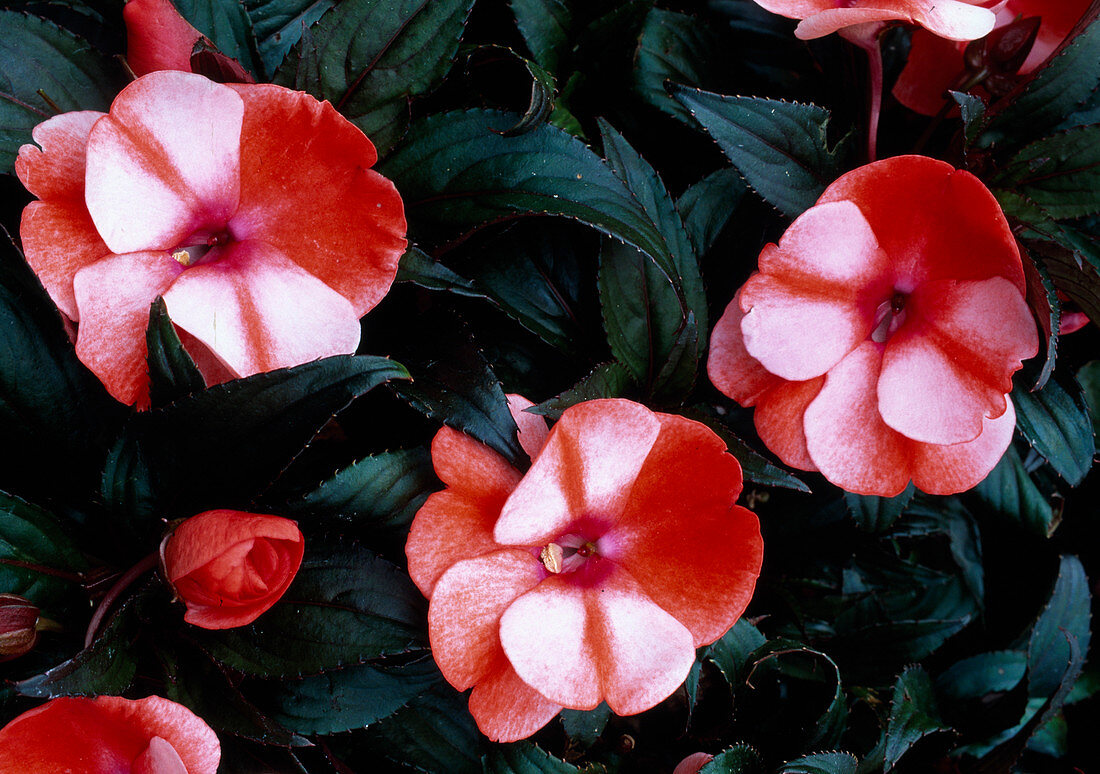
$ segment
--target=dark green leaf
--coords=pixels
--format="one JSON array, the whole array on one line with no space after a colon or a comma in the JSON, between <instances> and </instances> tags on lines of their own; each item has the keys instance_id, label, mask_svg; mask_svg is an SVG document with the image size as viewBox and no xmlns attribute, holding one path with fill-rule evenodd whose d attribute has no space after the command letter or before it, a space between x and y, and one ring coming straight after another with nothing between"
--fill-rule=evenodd
<instances>
[{"instance_id":1,"label":"dark green leaf","mask_svg":"<svg viewBox=\"0 0 1100 774\"><path fill-rule=\"evenodd\" d=\"M412 235L437 242L459 239L487 223L528 215L558 215L577 219L661 258L667 267L670 260L665 242L640 204L607 165L578 139L548 124L519 136L504 137L498 132L515 124L517 115L481 109L437 115L421 120L411 129L407 141L387 159L380 169L401 189Z\"/></svg>"},{"instance_id":2,"label":"dark green leaf","mask_svg":"<svg viewBox=\"0 0 1100 774\"><path fill-rule=\"evenodd\" d=\"M336 356L219 385L136 418L131 424L145 462L157 477L157 503L164 509L161 515L169 518L194 514L206 508L243 505L272 481L293 460L327 422L354 399L387 380L408 378L403 366L385 358L366 356Z\"/></svg>"},{"instance_id":3,"label":"dark green leaf","mask_svg":"<svg viewBox=\"0 0 1100 774\"><path fill-rule=\"evenodd\" d=\"M415 246L410 246L401 258L396 279L397 282L410 282L431 290L449 291L457 294L476 298L484 297L473 285L471 281L457 274Z\"/></svg>"},{"instance_id":4,"label":"dark green leaf","mask_svg":"<svg viewBox=\"0 0 1100 774\"><path fill-rule=\"evenodd\" d=\"M425 601L404 572L362 547L315 546L307 544L307 554L291 586L276 605L250 625L195 637L220 662L237 671L261 678L288 677L305 673L314 673L425 647Z\"/></svg>"},{"instance_id":5,"label":"dark green leaf","mask_svg":"<svg viewBox=\"0 0 1100 774\"><path fill-rule=\"evenodd\" d=\"M696 406L682 413L687 417L705 423L723 439L728 450L739 462L745 479L764 486L777 486L807 493L811 492L809 487L799 479L770 462L754 450L734 433L712 410L708 410Z\"/></svg>"},{"instance_id":6,"label":"dark green leaf","mask_svg":"<svg viewBox=\"0 0 1100 774\"><path fill-rule=\"evenodd\" d=\"M1016 153L997 180L999 184L1010 188L1040 206L1055 219L1076 218L1100 212L1100 125L1073 129L1036 141Z\"/></svg>"},{"instance_id":7,"label":"dark green leaf","mask_svg":"<svg viewBox=\"0 0 1100 774\"><path fill-rule=\"evenodd\" d=\"M73 539L65 532L57 518L47 511L6 493L0 491L0 592L20 595L34 602L48 612L65 598L73 593L80 580L79 573L87 569L88 565Z\"/></svg>"},{"instance_id":8,"label":"dark green leaf","mask_svg":"<svg viewBox=\"0 0 1100 774\"><path fill-rule=\"evenodd\" d=\"M931 681L926 672L919 666L913 666L906 669L898 678L894 690L886 738L886 771L892 769L907 752L921 739L929 735L949 730L948 726L941 720L935 700Z\"/></svg>"},{"instance_id":9,"label":"dark green leaf","mask_svg":"<svg viewBox=\"0 0 1100 774\"><path fill-rule=\"evenodd\" d=\"M675 204L681 214L685 228L697 254L701 257L707 253L741 201L747 187L743 179L735 168L717 170L688 188Z\"/></svg>"},{"instance_id":10,"label":"dark green leaf","mask_svg":"<svg viewBox=\"0 0 1100 774\"><path fill-rule=\"evenodd\" d=\"M154 406L163 406L181 397L201 391L206 386L202 376L194 362L184 348L168 315L165 302L158 296L151 306L149 322L146 332L147 360L150 379L150 391L151 401Z\"/></svg>"},{"instance_id":11,"label":"dark green leaf","mask_svg":"<svg viewBox=\"0 0 1100 774\"><path fill-rule=\"evenodd\" d=\"M1024 678L1027 668L1027 655L1022 651L998 651L979 654L958 662L941 674L935 681L936 694L951 704L973 699L981 699L990 694L1005 693L1015 688Z\"/></svg>"},{"instance_id":12,"label":"dark green leaf","mask_svg":"<svg viewBox=\"0 0 1100 774\"><path fill-rule=\"evenodd\" d=\"M498 747L483 759L484 774L573 774L580 771L578 768L555 758L531 743L521 741L521 743Z\"/></svg>"},{"instance_id":13,"label":"dark green leaf","mask_svg":"<svg viewBox=\"0 0 1100 774\"><path fill-rule=\"evenodd\" d=\"M318 98L328 100L371 138L384 153L402 137L409 120L408 98L429 92L442 81L454 59L473 0L344 0L328 10L310 30L310 40L300 40L277 73L276 83L306 90Z\"/></svg>"},{"instance_id":14,"label":"dark green leaf","mask_svg":"<svg viewBox=\"0 0 1100 774\"><path fill-rule=\"evenodd\" d=\"M1025 468L1015 448L1010 446L1000 461L987 477L974 488L974 494L992 511L1019 523L1033 533L1048 537L1056 525L1051 505L1039 490Z\"/></svg>"},{"instance_id":15,"label":"dark green leaf","mask_svg":"<svg viewBox=\"0 0 1100 774\"><path fill-rule=\"evenodd\" d=\"M1051 379L1040 391L1030 392L1028 388L1036 381L1032 368L1026 368L1017 373L1012 397L1017 413L1017 427L1032 445L1066 481L1075 486L1081 482L1090 470L1095 449L1092 426L1081 389L1072 379Z\"/></svg>"},{"instance_id":16,"label":"dark green leaf","mask_svg":"<svg viewBox=\"0 0 1100 774\"><path fill-rule=\"evenodd\" d=\"M740 744L720 753L713 758L700 769L698 774L764 774L765 769L759 753L753 748L747 745Z\"/></svg>"},{"instance_id":17,"label":"dark green leaf","mask_svg":"<svg viewBox=\"0 0 1100 774\"><path fill-rule=\"evenodd\" d=\"M844 497L850 513L855 521L862 529L872 532L880 532L892 527L912 500L916 490L911 482L902 493L894 497L882 497L845 492Z\"/></svg>"},{"instance_id":18,"label":"dark green leaf","mask_svg":"<svg viewBox=\"0 0 1100 774\"><path fill-rule=\"evenodd\" d=\"M601 703L596 709L587 711L564 709L560 715L564 731L571 741L583 748L591 747L599 738L606 726L610 716L610 710L606 703Z\"/></svg>"},{"instance_id":19,"label":"dark green leaf","mask_svg":"<svg viewBox=\"0 0 1100 774\"><path fill-rule=\"evenodd\" d=\"M236 60L248 70L261 77L265 74L255 54L256 44L251 21L241 2L225 2L221 0L172 0L174 4L182 16L200 32L208 37L222 53Z\"/></svg>"},{"instance_id":20,"label":"dark green leaf","mask_svg":"<svg viewBox=\"0 0 1100 774\"><path fill-rule=\"evenodd\" d=\"M949 91L951 98L958 104L963 122L964 128L964 137L967 146L971 145L986 126L986 104L980 97L955 91Z\"/></svg>"},{"instance_id":21,"label":"dark green leaf","mask_svg":"<svg viewBox=\"0 0 1100 774\"><path fill-rule=\"evenodd\" d=\"M95 50L86 42L52 22L16 11L0 10L0 173L11 174L20 145L31 142L31 128L59 112L78 110L107 110L121 83L121 70L107 57Z\"/></svg>"},{"instance_id":22,"label":"dark green leaf","mask_svg":"<svg viewBox=\"0 0 1100 774\"><path fill-rule=\"evenodd\" d=\"M1042 389L1053 372L1057 356L1061 318L1061 304L1056 288L1044 261L1037 254L1027 253L1025 248L1023 262L1026 284L1026 300L1040 324L1040 331L1043 337L1045 356L1044 364L1037 378L1034 389Z\"/></svg>"},{"instance_id":23,"label":"dark green leaf","mask_svg":"<svg viewBox=\"0 0 1100 774\"><path fill-rule=\"evenodd\" d=\"M303 29L312 26L322 15L336 4L339 0L243 0L254 30L260 58L266 73L275 73L289 51L300 39Z\"/></svg>"},{"instance_id":24,"label":"dark green leaf","mask_svg":"<svg viewBox=\"0 0 1100 774\"><path fill-rule=\"evenodd\" d=\"M699 658L711 662L717 667L732 689L738 688L744 680L744 673L751 655L765 644L765 638L754 626L741 618L724 636L701 651Z\"/></svg>"},{"instance_id":25,"label":"dark green leaf","mask_svg":"<svg viewBox=\"0 0 1100 774\"><path fill-rule=\"evenodd\" d=\"M561 57L571 47L571 36L572 14L565 0L510 0L510 5L517 22L518 27L530 51L538 63L552 73L557 73Z\"/></svg>"},{"instance_id":26,"label":"dark green leaf","mask_svg":"<svg viewBox=\"0 0 1100 774\"><path fill-rule=\"evenodd\" d=\"M669 81L697 88L715 87L714 79L723 80L720 76L730 68L728 42L720 37L718 29L691 16L653 7L646 16L635 55L634 79L635 87L647 103L688 123L692 123L690 112L669 96L664 85Z\"/></svg>"},{"instance_id":27,"label":"dark green leaf","mask_svg":"<svg viewBox=\"0 0 1100 774\"><path fill-rule=\"evenodd\" d=\"M1082 387L1085 400L1090 414L1094 419L1100 416L1100 360L1093 360L1080 368L1077 373L1077 381Z\"/></svg>"},{"instance_id":28,"label":"dark green leaf","mask_svg":"<svg viewBox=\"0 0 1100 774\"><path fill-rule=\"evenodd\" d=\"M813 205L827 185L840 174L840 160L837 148L829 150L826 140L830 112L817 106L747 97L731 97L672 84L671 93L709 133L758 194L792 219Z\"/></svg>"},{"instance_id":29,"label":"dark green leaf","mask_svg":"<svg viewBox=\"0 0 1100 774\"><path fill-rule=\"evenodd\" d=\"M100 492L116 524L125 528L131 541L147 543L162 526L153 476L145 460L136 434L124 432L108 452L101 479Z\"/></svg>"},{"instance_id":30,"label":"dark green leaf","mask_svg":"<svg viewBox=\"0 0 1100 774\"><path fill-rule=\"evenodd\" d=\"M632 384L631 374L626 367L616 361L599 365L572 388L534 407L534 412L556 421L567 408L587 400L616 397L624 397Z\"/></svg>"},{"instance_id":31,"label":"dark green leaf","mask_svg":"<svg viewBox=\"0 0 1100 774\"><path fill-rule=\"evenodd\" d=\"M530 60L522 59L525 66L531 78L531 94L528 106L524 113L516 124L502 133L505 136L514 136L531 130L539 125L548 121L555 111L555 96L557 92L556 82L553 76L544 69Z\"/></svg>"},{"instance_id":32,"label":"dark green leaf","mask_svg":"<svg viewBox=\"0 0 1100 774\"><path fill-rule=\"evenodd\" d=\"M307 494L286 504L285 515L303 520L337 518L354 522L358 526L371 526L386 530L406 530L416 511L432 490L439 488L439 483L435 476L429 451L425 447L380 453L363 459L342 470Z\"/></svg>"},{"instance_id":33,"label":"dark green leaf","mask_svg":"<svg viewBox=\"0 0 1100 774\"><path fill-rule=\"evenodd\" d=\"M358 665L296 680L290 679L266 683L256 687L257 705L263 708L272 707L271 718L288 729L299 734L332 734L365 727L391 715L443 680L433 662L429 659L400 666Z\"/></svg>"},{"instance_id":34,"label":"dark green leaf","mask_svg":"<svg viewBox=\"0 0 1100 774\"><path fill-rule=\"evenodd\" d=\"M1050 598L1034 625L1028 645L1028 692L1033 697L1047 698L1057 690L1071 660L1071 648L1064 634L1071 634L1083 653L1087 651L1090 639L1090 598L1088 581L1080 560L1072 556L1066 556L1061 559L1058 577Z\"/></svg>"},{"instance_id":35,"label":"dark green leaf","mask_svg":"<svg viewBox=\"0 0 1100 774\"><path fill-rule=\"evenodd\" d=\"M858 766L858 761L853 755L843 752L826 752L803 757L785 764L780 768L780 774L855 774Z\"/></svg>"}]
</instances>

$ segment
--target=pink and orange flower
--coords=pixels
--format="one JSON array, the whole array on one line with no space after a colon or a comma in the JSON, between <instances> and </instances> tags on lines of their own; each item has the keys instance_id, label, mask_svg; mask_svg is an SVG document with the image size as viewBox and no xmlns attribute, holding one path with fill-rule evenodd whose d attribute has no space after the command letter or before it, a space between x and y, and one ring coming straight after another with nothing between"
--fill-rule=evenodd
<instances>
[{"instance_id":1,"label":"pink and orange flower","mask_svg":"<svg viewBox=\"0 0 1100 774\"><path fill-rule=\"evenodd\" d=\"M972 488L993 468L1011 441L1016 418L1009 396L1014 372L1038 351L1037 327L1024 298L1024 276L1018 247L998 203L978 179L943 162L919 156L901 156L870 164L839 177L812 207L794 221L778 243L764 247L757 271L738 292L713 330L707 371L715 387L744 406L756 406L754 421L763 442L787 464L805 470L818 470L830 481L851 492L888 496L899 494L911 480L927 493L948 494Z\"/></svg>"},{"instance_id":2,"label":"pink and orange flower","mask_svg":"<svg viewBox=\"0 0 1100 774\"><path fill-rule=\"evenodd\" d=\"M531 404L513 397L512 407L521 425L520 439L534 463L524 475L495 452L452 429L442 428L432 443L433 465L447 488L431 496L415 517L406 549L411 577L430 601L429 630L433 654L446 680L460 690L471 688L470 710L482 731L494 741L512 741L534 734L563 708L592 709L604 701L617 714L630 715L654 707L683 683L695 658L695 648L717 640L735 623L749 602L761 566L762 544L756 515L734 504L742 485L741 468L716 435L700 423L618 399L590 401L568 409L548 435L540 418L518 412Z\"/></svg>"},{"instance_id":3,"label":"pink and orange flower","mask_svg":"<svg viewBox=\"0 0 1100 774\"><path fill-rule=\"evenodd\" d=\"M940 37L952 40L973 40L984 36L992 30L995 22L994 13L983 6L983 0L755 0L757 4L769 11L787 17L801 20L795 32L800 39L813 39L862 25L889 22L899 22L917 25Z\"/></svg>"}]
</instances>

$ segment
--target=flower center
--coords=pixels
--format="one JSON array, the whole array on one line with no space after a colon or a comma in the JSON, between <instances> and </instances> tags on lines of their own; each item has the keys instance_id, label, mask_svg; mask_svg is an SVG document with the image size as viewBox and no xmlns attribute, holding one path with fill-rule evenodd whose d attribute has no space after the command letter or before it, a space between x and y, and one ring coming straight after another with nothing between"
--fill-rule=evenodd
<instances>
[{"instance_id":1,"label":"flower center","mask_svg":"<svg viewBox=\"0 0 1100 774\"><path fill-rule=\"evenodd\" d=\"M598 540L591 540L577 533L572 533L561 537L543 547L540 552L540 560L551 574L572 573L584 568L592 560L598 559L600 555Z\"/></svg>"},{"instance_id":2,"label":"flower center","mask_svg":"<svg viewBox=\"0 0 1100 774\"><path fill-rule=\"evenodd\" d=\"M905 308L907 300L907 295L896 291L891 298L881 302L876 311L871 336L871 340L877 343L884 343L902 326L906 317Z\"/></svg>"},{"instance_id":3,"label":"flower center","mask_svg":"<svg viewBox=\"0 0 1100 774\"><path fill-rule=\"evenodd\" d=\"M226 228L217 231L193 234L182 245L171 252L171 257L183 266L188 267L201 263L209 263L218 259L222 251L215 249L229 244L233 239Z\"/></svg>"}]
</instances>

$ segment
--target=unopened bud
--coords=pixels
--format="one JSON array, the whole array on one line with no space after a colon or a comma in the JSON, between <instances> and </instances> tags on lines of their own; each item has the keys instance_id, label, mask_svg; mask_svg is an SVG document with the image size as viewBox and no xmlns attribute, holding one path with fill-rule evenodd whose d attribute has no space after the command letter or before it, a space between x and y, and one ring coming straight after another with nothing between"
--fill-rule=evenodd
<instances>
[{"instance_id":1,"label":"unopened bud","mask_svg":"<svg viewBox=\"0 0 1100 774\"><path fill-rule=\"evenodd\" d=\"M994 70L1004 74L1014 74L1018 72L1032 49L1038 33L1041 21L1039 17L1019 18L1010 24L996 30L987 37L988 59Z\"/></svg>"},{"instance_id":2,"label":"unopened bud","mask_svg":"<svg viewBox=\"0 0 1100 774\"><path fill-rule=\"evenodd\" d=\"M29 652L36 643L38 635L39 608L27 599L13 594L0 594L0 661L10 660Z\"/></svg>"}]
</instances>

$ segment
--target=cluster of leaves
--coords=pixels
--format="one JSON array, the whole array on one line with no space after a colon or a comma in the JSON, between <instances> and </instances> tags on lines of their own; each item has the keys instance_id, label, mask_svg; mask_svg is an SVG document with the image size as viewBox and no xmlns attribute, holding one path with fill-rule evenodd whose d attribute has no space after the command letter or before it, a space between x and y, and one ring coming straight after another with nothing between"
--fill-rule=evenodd
<instances>
[{"instance_id":1,"label":"cluster of leaves","mask_svg":"<svg viewBox=\"0 0 1100 774\"><path fill-rule=\"evenodd\" d=\"M54 695L159 694L188 705L219 732L228 772L394 769L448 772L668 771L689 752L717 753L703 771L849 774L885 770L1003 772L1017 765L1066 772L1090 758L1099 674L1086 666L1092 601L1086 576L1099 570L1091 412L1100 409L1095 329L1059 341L1060 292L1100 321L1100 26L1090 13L1055 59L995 102L956 93L961 114L931 133L924 151L977 173L997 194L1026 250L1030 303L1045 331L1045 358L1017 376L1018 440L986 481L962 497L932 498L911 491L892 499L845 495L814 474L794 475L765 457L747 412L712 390L703 372L710 326L771 241L839 175L860 163L861 61L841 39L800 43L790 23L745 0L655 4L652 0L176 0L180 13L253 75L327 99L373 139L405 202L411 243L393 292L364 319L364 351L206 389L160 303L151 308L148 336L153 409L137 414L115 404L77 359L62 321L10 239L0 258L0 439L13 452L0 470L0 590L29 596L64 631L44 634L37 650L2 667L2 720ZM403 571L403 541L416 508L438 487L427 446L436 427L446 422L526 466L503 394L524 393L549 420L586 398L622 396L710 423L741 462L765 535L766 565L749 617L702 651L683 690L637 718L568 710L530 743L493 746L479 735L460 695L442 680L428 652L424 601ZM83 642L92 607L124 571L156 548L171 522L214 507L273 513L297 519L308 541L303 569L283 601L249 627L217 633L185 625L166 585L155 576L130 589L89 646ZM106 108L125 80L121 0L1 0L0 5L0 172L7 173L33 125L58 111ZM929 122L887 102L881 145L887 154L912 152ZM2 222L13 235L27 194L7 176ZM907 33L897 29L885 40L888 74L904 61Z\"/></svg>"}]
</instances>

